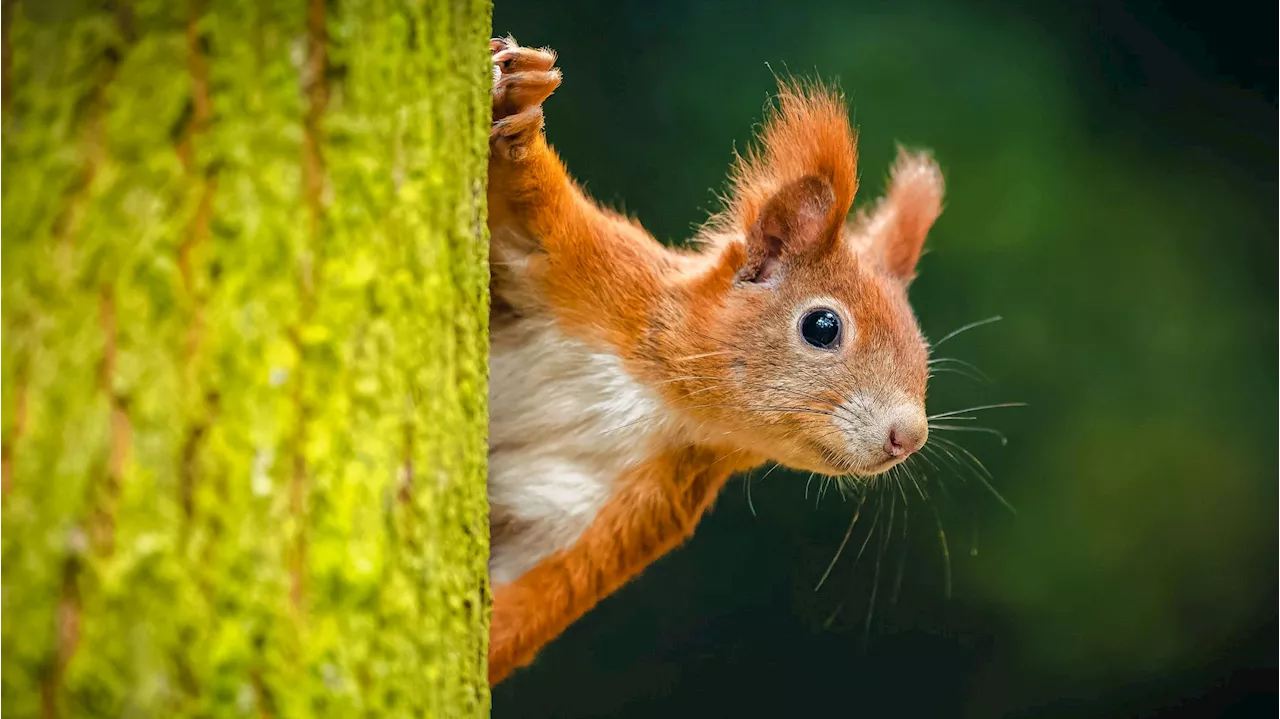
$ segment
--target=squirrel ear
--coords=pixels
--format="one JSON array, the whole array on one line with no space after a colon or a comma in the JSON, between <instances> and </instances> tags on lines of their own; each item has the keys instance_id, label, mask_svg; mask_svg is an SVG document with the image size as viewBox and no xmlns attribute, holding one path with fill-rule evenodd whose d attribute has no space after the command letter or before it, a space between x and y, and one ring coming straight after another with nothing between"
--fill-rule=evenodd
<instances>
[{"instance_id":1,"label":"squirrel ear","mask_svg":"<svg viewBox=\"0 0 1280 719\"><path fill-rule=\"evenodd\" d=\"M785 259L809 252L824 244L824 240L835 236L839 224L833 226L829 217L835 198L831 185L821 177L807 176L784 186L772 196L762 209L746 237L746 261L737 274L738 281L769 285L776 279Z\"/></svg>"},{"instance_id":2,"label":"squirrel ear","mask_svg":"<svg viewBox=\"0 0 1280 719\"><path fill-rule=\"evenodd\" d=\"M889 273L905 281L912 280L928 232L941 212L944 193L944 181L940 168L927 152L912 153L900 148L892 170L886 195L880 202L864 226L869 235L871 244Z\"/></svg>"}]
</instances>

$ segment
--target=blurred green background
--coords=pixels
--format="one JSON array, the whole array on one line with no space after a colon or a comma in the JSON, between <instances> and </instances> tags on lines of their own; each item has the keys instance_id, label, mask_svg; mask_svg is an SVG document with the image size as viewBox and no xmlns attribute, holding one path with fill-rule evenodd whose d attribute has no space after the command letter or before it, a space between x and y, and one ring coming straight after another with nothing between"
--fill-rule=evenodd
<instances>
[{"instance_id":1,"label":"blurred green background","mask_svg":"<svg viewBox=\"0 0 1280 719\"><path fill-rule=\"evenodd\" d=\"M805 477L777 472L751 486L752 515L741 482L731 483L694 538L588 615L494 694L495 716L1065 716L1246 716L1275 710L1277 613L1277 120L1273 8L1214 3L1092 2L1006 4L990 2L518 2L497 0L494 32L559 50L565 83L547 105L548 136L595 198L635 214L663 241L681 242L713 208L735 145L744 147L774 85L771 69L837 80L847 93L861 134L862 203L879 193L896 142L933 148L948 177L948 201L911 294L926 335L935 339L965 323L998 314L1005 320L962 334L938 353L977 364L990 382L943 373L930 384L931 412L1015 399L1031 406L983 413L984 424L1007 433L1008 446L984 434L951 435L983 460L1018 513L1009 513L971 478L923 467L937 500L930 506L908 495L904 538L900 497L892 540L880 551L888 508L860 563L852 560L871 528L865 516L824 587L813 590L846 530L857 502L805 492ZM938 525L946 532L952 589L948 595Z\"/></svg>"}]
</instances>

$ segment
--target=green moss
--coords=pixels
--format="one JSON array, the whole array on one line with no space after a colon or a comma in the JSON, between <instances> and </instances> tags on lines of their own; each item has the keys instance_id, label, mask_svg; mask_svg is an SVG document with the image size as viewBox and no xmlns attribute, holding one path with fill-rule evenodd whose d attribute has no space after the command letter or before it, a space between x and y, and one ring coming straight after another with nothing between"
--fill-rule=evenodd
<instances>
[{"instance_id":1,"label":"green moss","mask_svg":"<svg viewBox=\"0 0 1280 719\"><path fill-rule=\"evenodd\" d=\"M40 715L45 692L59 715L224 716L486 716L487 510L484 491L487 376L487 249L483 204L488 102L488 2L352 2L329 6L324 26L328 96L318 123L308 128L307 15L301 3L212 0L199 10L189 43L189 8L160 0L134 0L125 14L69 5L33 11L19 3L5 30L13 53L3 125L3 383L7 486L3 513L3 701L13 716ZM307 171L308 138L319 148L318 172ZM317 203L303 190L308 178L321 180Z\"/></svg>"}]
</instances>

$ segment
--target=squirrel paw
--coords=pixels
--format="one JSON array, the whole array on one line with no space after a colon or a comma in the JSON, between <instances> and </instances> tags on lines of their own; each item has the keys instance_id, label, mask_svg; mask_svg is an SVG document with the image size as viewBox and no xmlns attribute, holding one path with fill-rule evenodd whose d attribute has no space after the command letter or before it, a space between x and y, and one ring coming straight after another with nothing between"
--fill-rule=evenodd
<instances>
[{"instance_id":1,"label":"squirrel paw","mask_svg":"<svg viewBox=\"0 0 1280 719\"><path fill-rule=\"evenodd\" d=\"M522 154L522 148L539 134L543 127L543 113L541 104L561 83L561 74L554 66L556 54L548 48L536 49L519 47L513 37L495 38L490 41L493 67L492 118L490 141L493 148L514 159Z\"/></svg>"}]
</instances>

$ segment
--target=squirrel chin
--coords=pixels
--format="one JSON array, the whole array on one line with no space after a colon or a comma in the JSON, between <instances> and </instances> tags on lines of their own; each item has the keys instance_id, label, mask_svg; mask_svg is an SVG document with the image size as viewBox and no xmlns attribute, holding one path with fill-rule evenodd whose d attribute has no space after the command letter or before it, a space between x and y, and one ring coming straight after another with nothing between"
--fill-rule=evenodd
<instances>
[{"instance_id":1,"label":"squirrel chin","mask_svg":"<svg viewBox=\"0 0 1280 719\"><path fill-rule=\"evenodd\" d=\"M891 458L868 467L856 465L851 462L840 466L831 465L825 462L811 463L806 463L806 466L794 465L794 468L803 471L812 471L825 476L849 478L860 480L872 479L888 471L902 462L904 458Z\"/></svg>"},{"instance_id":2,"label":"squirrel chin","mask_svg":"<svg viewBox=\"0 0 1280 719\"><path fill-rule=\"evenodd\" d=\"M791 453L784 456L780 455L772 456L769 460L790 469L802 472L811 472L827 477L863 480L870 479L883 474L904 461L906 457L891 457L879 462L865 463L856 461L853 457L832 456L831 452L818 445L804 443L806 450L803 454Z\"/></svg>"}]
</instances>

